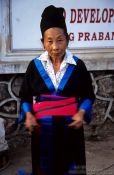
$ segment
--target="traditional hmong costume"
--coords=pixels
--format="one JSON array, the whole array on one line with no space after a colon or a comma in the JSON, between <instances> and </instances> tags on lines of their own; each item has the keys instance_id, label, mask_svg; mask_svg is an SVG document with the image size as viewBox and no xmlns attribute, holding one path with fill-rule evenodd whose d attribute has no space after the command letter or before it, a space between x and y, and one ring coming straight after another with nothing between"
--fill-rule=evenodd
<instances>
[{"instance_id":1,"label":"traditional hmong costume","mask_svg":"<svg viewBox=\"0 0 114 175\"><path fill-rule=\"evenodd\" d=\"M80 109L86 110L85 117L85 121L89 123L91 119L91 110L94 99L94 95L90 76L83 62L79 59L66 51L65 55L60 67L59 74L57 73L59 76L54 79L55 74L50 74L55 71L53 71L53 67L49 68L51 62L47 52L46 52L39 57L32 60L28 67L21 89L20 93L21 103L21 114L19 120L20 122L24 120L25 113L29 111L33 113L36 119L40 126L40 128L36 126L32 134L32 161L33 175L77 175L81 174L85 175L86 171L85 150L84 139L83 126L79 129L67 127L72 121L72 116ZM44 32L48 29L54 27L62 28L68 41L67 27L66 29L65 19L63 15L64 9L62 8L57 8L51 5L52 6L47 7L42 14L42 17L40 25L41 29L42 37L44 36ZM61 69L62 65L64 69Z\"/></svg>"},{"instance_id":2,"label":"traditional hmong costume","mask_svg":"<svg viewBox=\"0 0 114 175\"><path fill-rule=\"evenodd\" d=\"M21 113L19 121L24 121L24 114L29 111L33 112L36 119L40 125L41 128L35 127L32 135L32 155L33 175L37 175L38 171L42 175L73 175L86 174L85 165L86 167L85 154L85 149L84 138L83 127L78 129L74 128L69 128L68 126L72 121L72 116L80 109L84 109L86 112L85 117L85 121L89 123L91 120L91 110L94 99L94 95L90 76L84 64L81 60L74 56L71 58L74 59L77 65L69 64L59 84L58 88L55 88L51 79L48 74L44 68L43 63L40 58L36 58L32 60L28 67L21 89L20 93L21 101Z\"/></svg>"}]
</instances>

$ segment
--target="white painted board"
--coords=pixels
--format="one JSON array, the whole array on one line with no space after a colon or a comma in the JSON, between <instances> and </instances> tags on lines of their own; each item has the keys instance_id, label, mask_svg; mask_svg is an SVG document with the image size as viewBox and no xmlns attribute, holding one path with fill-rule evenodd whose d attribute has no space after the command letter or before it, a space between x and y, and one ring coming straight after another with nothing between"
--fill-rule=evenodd
<instances>
[{"instance_id":1,"label":"white painted board","mask_svg":"<svg viewBox=\"0 0 114 175\"><path fill-rule=\"evenodd\" d=\"M13 51L13 49L20 50L38 50L42 49L42 45L40 40L41 38L40 26L41 14L46 6L50 5L54 5L58 7L63 7L65 8L66 16L66 21L68 29L68 33L70 34L70 40L69 48L73 49L82 48L105 48L103 47L109 48L113 48L114 46L114 0L11 0L10 9L10 29L12 38L11 39L11 46Z\"/></svg>"}]
</instances>

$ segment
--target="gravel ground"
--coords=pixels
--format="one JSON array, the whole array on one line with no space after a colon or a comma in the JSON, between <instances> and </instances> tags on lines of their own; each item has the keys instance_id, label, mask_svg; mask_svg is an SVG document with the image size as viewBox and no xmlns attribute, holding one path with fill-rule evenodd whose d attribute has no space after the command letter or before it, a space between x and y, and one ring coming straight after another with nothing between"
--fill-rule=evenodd
<instances>
[{"instance_id":1,"label":"gravel ground","mask_svg":"<svg viewBox=\"0 0 114 175\"><path fill-rule=\"evenodd\" d=\"M112 135L110 136L108 136L105 140L99 141L86 141L86 150L87 168L87 175L114 175L114 136ZM23 169L28 172L31 172L31 159L30 148L30 144L27 143L17 147L16 150L14 147L13 150L10 152L9 157L10 155L10 160L9 165L4 168L4 169L0 171L0 175L16 175L18 170L21 169Z\"/></svg>"}]
</instances>

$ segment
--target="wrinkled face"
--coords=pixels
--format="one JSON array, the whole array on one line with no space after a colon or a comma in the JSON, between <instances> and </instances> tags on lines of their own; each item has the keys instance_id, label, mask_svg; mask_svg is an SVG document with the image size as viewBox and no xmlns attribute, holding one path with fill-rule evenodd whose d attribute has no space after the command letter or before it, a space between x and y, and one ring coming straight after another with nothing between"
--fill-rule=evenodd
<instances>
[{"instance_id":1,"label":"wrinkled face","mask_svg":"<svg viewBox=\"0 0 114 175\"><path fill-rule=\"evenodd\" d=\"M44 36L43 45L45 49L48 53L51 58L54 59L61 59L65 53L65 51L68 45L68 42L63 29L55 27L56 28L51 28L47 29L44 33Z\"/></svg>"}]
</instances>

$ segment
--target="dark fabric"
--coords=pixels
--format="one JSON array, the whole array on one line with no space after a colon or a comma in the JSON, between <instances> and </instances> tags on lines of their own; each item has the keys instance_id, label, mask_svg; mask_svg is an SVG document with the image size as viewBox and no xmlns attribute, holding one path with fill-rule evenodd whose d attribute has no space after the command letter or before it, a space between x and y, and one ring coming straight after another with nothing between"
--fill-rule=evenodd
<instances>
[{"instance_id":1,"label":"dark fabric","mask_svg":"<svg viewBox=\"0 0 114 175\"><path fill-rule=\"evenodd\" d=\"M38 175L38 171L42 175L77 175L79 174L86 175L86 171L85 169L86 165L85 154L85 147L84 138L83 127L79 129L73 129L68 127L68 123L70 123L71 117L69 120L67 117L67 119L59 117L53 117L52 125L49 125L45 123L39 121L40 125L40 130L36 128L35 128L33 133L32 134L32 150L33 170L33 175ZM75 164L76 168L72 168Z\"/></svg>"},{"instance_id":2,"label":"dark fabric","mask_svg":"<svg viewBox=\"0 0 114 175\"><path fill-rule=\"evenodd\" d=\"M32 159L33 175L80 175L78 174L86 175L85 170L85 163L86 165L85 156L85 152L84 137L83 128L77 129L71 129L66 126L71 120L73 118L52 117L52 123L48 123L42 121L38 121L40 125L40 129L35 127L35 129L32 135ZM91 78L89 73L86 68L84 62L79 59L68 81L63 90L57 90L59 95L67 97L74 97L81 103L85 98L89 98L93 102L95 98L93 91ZM33 96L37 96L38 100L41 94L50 94L51 92L47 87L44 81L41 77L35 65L33 59L29 65L26 73L24 79L20 92L21 103L27 102L32 104L33 100ZM73 163L76 165L76 169L72 169ZM83 172L84 173L80 173L80 171ZM70 168L69 170L69 166L71 166Z\"/></svg>"},{"instance_id":3,"label":"dark fabric","mask_svg":"<svg viewBox=\"0 0 114 175\"><path fill-rule=\"evenodd\" d=\"M90 100L94 101L95 97L92 86L92 83L89 72L87 70L83 61L79 59L77 63L77 65L73 71L72 74L63 90L64 91L58 90L59 95L69 97L76 97L79 102L81 103L85 98L89 98ZM33 96L35 96L39 97L41 93L42 94L50 94L50 90L47 87L45 83L41 77L34 63L34 60L32 60L29 65L26 72L20 91L20 97L22 102L28 102L32 104L33 98Z\"/></svg>"},{"instance_id":4,"label":"dark fabric","mask_svg":"<svg viewBox=\"0 0 114 175\"><path fill-rule=\"evenodd\" d=\"M65 8L56 8L55 6L51 5L47 7L46 7L43 12L42 15L40 26L42 34L43 35L46 30L50 28L55 27L62 28L65 32L65 34L67 34L67 30L64 15L63 17L64 9Z\"/></svg>"},{"instance_id":5,"label":"dark fabric","mask_svg":"<svg viewBox=\"0 0 114 175\"><path fill-rule=\"evenodd\" d=\"M33 175L39 175L40 171L40 132L39 127L35 126L34 129L33 133L32 131L31 143L31 147L32 161L32 171Z\"/></svg>"}]
</instances>

